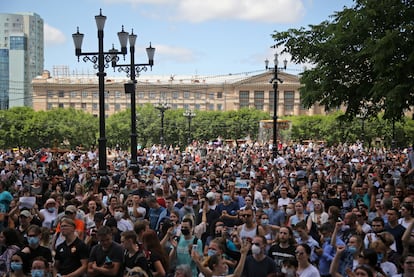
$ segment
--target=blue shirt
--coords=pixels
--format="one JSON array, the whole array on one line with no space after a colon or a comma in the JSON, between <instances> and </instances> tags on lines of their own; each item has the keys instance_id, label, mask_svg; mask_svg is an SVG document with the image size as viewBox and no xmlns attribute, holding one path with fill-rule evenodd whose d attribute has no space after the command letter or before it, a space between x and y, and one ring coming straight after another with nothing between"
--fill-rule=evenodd
<instances>
[{"instance_id":1,"label":"blue shirt","mask_svg":"<svg viewBox=\"0 0 414 277\"><path fill-rule=\"evenodd\" d=\"M220 203L216 208L216 210L219 214L221 216L223 210L227 211L227 214L233 216L235 216L240 208L239 207L238 203L231 201L228 205L224 205L224 203ZM235 224L235 220L233 219L229 219L225 218L224 217L223 222L226 225L224 226L233 227Z\"/></svg>"},{"instance_id":2,"label":"blue shirt","mask_svg":"<svg viewBox=\"0 0 414 277\"><path fill-rule=\"evenodd\" d=\"M269 223L272 225L280 226L284 226L285 222L285 212L279 209L276 210L272 208L271 208L267 210L266 214L268 215L269 219Z\"/></svg>"},{"instance_id":3,"label":"blue shirt","mask_svg":"<svg viewBox=\"0 0 414 277\"><path fill-rule=\"evenodd\" d=\"M150 208L149 213L149 223L150 228L154 230L158 230L159 224L159 223L163 218L167 216L167 209L161 206L158 209Z\"/></svg>"}]
</instances>

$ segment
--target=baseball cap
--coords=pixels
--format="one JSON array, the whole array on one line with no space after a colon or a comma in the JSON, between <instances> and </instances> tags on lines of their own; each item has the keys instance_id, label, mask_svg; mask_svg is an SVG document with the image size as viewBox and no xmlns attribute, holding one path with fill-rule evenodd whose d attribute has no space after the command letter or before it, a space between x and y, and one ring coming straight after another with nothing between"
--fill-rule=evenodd
<instances>
[{"instance_id":1,"label":"baseball cap","mask_svg":"<svg viewBox=\"0 0 414 277\"><path fill-rule=\"evenodd\" d=\"M26 210L24 210L20 212L20 216L23 216L27 218L31 216L31 215L30 211Z\"/></svg>"},{"instance_id":2,"label":"baseball cap","mask_svg":"<svg viewBox=\"0 0 414 277\"><path fill-rule=\"evenodd\" d=\"M77 208L73 205L70 205L66 207L65 212L69 212L73 214L75 214L77 212Z\"/></svg>"}]
</instances>

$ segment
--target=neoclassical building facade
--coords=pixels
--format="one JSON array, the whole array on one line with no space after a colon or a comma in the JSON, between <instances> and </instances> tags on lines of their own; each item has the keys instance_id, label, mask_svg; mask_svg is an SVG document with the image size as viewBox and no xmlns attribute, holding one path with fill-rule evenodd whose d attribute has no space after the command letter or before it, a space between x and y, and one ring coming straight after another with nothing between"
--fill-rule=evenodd
<instances>
[{"instance_id":1,"label":"neoclassical building facade","mask_svg":"<svg viewBox=\"0 0 414 277\"><path fill-rule=\"evenodd\" d=\"M273 86L269 81L274 76L271 70L252 74L245 73L232 75L210 76L139 76L136 88L136 105L168 103L172 109L185 109L207 111L222 111L237 110L245 107L258 109L273 114L274 98ZM42 75L35 78L32 82L33 93L32 104L35 111L48 110L56 108L73 108L83 110L97 116L99 112L98 78L94 75L64 75L52 76L49 71L45 70ZM278 84L278 116L325 114L323 107L316 105L308 109L303 108L299 91L301 85L297 76L283 72L279 72L278 76L283 82ZM124 83L129 82L127 78L107 76L105 80L105 110L106 116L128 109L131 105L130 100L130 95L124 92Z\"/></svg>"}]
</instances>

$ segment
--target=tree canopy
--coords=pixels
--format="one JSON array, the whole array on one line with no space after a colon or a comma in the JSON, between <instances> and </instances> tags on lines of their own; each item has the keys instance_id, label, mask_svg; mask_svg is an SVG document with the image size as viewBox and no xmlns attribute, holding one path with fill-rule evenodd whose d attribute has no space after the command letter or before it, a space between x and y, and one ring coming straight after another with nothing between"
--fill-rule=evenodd
<instances>
[{"instance_id":1,"label":"tree canopy","mask_svg":"<svg viewBox=\"0 0 414 277\"><path fill-rule=\"evenodd\" d=\"M345 116L349 118L362 114L368 117L383 112L384 119L400 120L406 111L414 105L414 1L404 0L355 0L353 7L346 7L341 11L337 12L327 20L317 25L309 25L308 28L291 29L281 32L275 31L273 35L277 45L283 48L282 52L290 53L294 62L315 64L314 68L306 70L301 76L301 97L305 107L309 107L318 102L328 110L332 110L344 105L346 109Z\"/></svg>"}]
</instances>

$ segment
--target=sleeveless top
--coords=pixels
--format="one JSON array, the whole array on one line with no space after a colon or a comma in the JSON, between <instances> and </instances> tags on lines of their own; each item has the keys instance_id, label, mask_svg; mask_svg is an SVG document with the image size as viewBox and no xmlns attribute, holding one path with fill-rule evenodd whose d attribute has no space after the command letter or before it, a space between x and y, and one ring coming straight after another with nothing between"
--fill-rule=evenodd
<instances>
[{"instance_id":1,"label":"sleeveless top","mask_svg":"<svg viewBox=\"0 0 414 277\"><path fill-rule=\"evenodd\" d=\"M240 238L249 238L253 239L257 234L258 233L257 228L258 230L257 226L254 228L250 230L247 230L246 228L246 224L243 224L240 233Z\"/></svg>"}]
</instances>

